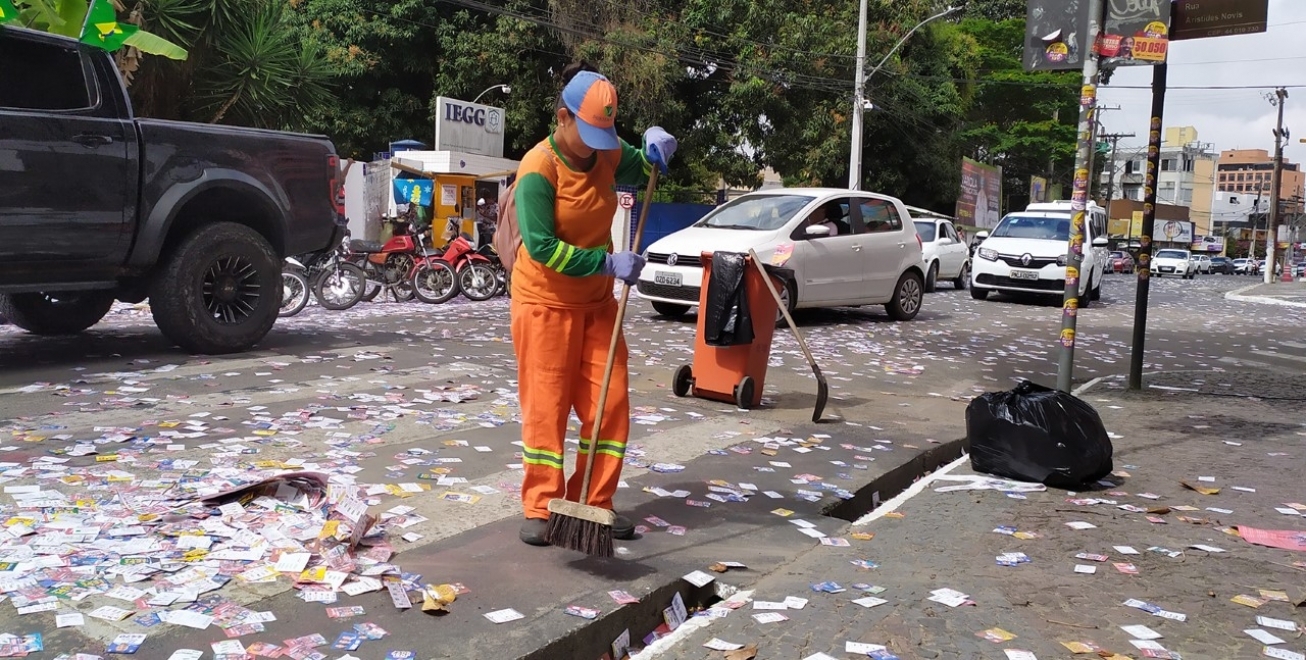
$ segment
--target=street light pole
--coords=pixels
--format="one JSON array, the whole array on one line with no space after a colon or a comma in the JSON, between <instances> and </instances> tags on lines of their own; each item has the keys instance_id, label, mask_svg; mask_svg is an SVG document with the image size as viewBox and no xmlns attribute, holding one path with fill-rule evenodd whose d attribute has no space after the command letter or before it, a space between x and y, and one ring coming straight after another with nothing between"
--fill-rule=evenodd
<instances>
[{"instance_id":1,"label":"street light pole","mask_svg":"<svg viewBox=\"0 0 1306 660\"><path fill-rule=\"evenodd\" d=\"M1273 175L1272 173L1270 212L1266 243L1266 267L1263 282L1269 284L1275 280L1274 276L1277 242L1277 230L1280 214L1280 192L1283 164L1283 147L1289 133L1283 126L1285 104L1289 94L1285 88L1278 88L1271 100L1278 108L1278 119L1274 134L1276 142Z\"/></svg>"},{"instance_id":2,"label":"street light pole","mask_svg":"<svg viewBox=\"0 0 1306 660\"><path fill-rule=\"evenodd\" d=\"M860 190L862 167L863 114L868 104L865 95L865 85L898 49L920 28L933 21L958 11L961 6L951 6L923 20L910 29L890 50L868 74L864 74L866 51L868 0L861 0L859 10L858 39L851 138L849 189Z\"/></svg>"}]
</instances>

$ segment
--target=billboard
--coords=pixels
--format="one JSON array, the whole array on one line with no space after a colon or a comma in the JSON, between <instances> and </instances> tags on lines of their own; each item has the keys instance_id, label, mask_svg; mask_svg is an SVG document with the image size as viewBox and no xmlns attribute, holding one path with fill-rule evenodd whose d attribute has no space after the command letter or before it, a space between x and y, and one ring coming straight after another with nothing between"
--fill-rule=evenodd
<instances>
[{"instance_id":1,"label":"billboard","mask_svg":"<svg viewBox=\"0 0 1306 660\"><path fill-rule=\"evenodd\" d=\"M1152 239L1157 243L1179 243L1192 244L1194 240L1193 223L1185 220L1176 220L1154 219ZM1108 224L1108 234L1113 237L1122 237L1127 236L1135 239L1140 237L1143 224L1143 211L1133 211L1131 218L1123 218L1111 219Z\"/></svg>"},{"instance_id":2,"label":"billboard","mask_svg":"<svg viewBox=\"0 0 1306 660\"><path fill-rule=\"evenodd\" d=\"M445 97L436 97L435 138L434 151L453 151L502 158L504 150L504 112L502 108L470 103Z\"/></svg>"},{"instance_id":3,"label":"billboard","mask_svg":"<svg viewBox=\"0 0 1306 660\"><path fill-rule=\"evenodd\" d=\"M1024 54L1024 69L1029 70L1081 70L1090 45L1086 43L1090 25L1089 4L1086 0L1028 0Z\"/></svg>"},{"instance_id":4,"label":"billboard","mask_svg":"<svg viewBox=\"0 0 1306 660\"><path fill-rule=\"evenodd\" d=\"M1165 0L1107 0L1107 16L1103 32L1098 41L1098 51L1110 64L1121 65L1141 64L1148 65L1165 61L1168 50L1168 41L1170 10L1169 2Z\"/></svg>"},{"instance_id":5,"label":"billboard","mask_svg":"<svg viewBox=\"0 0 1306 660\"><path fill-rule=\"evenodd\" d=\"M990 229L996 226L1001 217L1002 185L1002 167L986 165L968 158L963 158L960 192L957 200L955 216L960 224Z\"/></svg>"}]
</instances>

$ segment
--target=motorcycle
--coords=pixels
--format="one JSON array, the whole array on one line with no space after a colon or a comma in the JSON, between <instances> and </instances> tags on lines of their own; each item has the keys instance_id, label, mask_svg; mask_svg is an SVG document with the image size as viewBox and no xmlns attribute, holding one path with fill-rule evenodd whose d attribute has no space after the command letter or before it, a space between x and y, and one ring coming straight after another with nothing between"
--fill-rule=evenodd
<instances>
[{"instance_id":1,"label":"motorcycle","mask_svg":"<svg viewBox=\"0 0 1306 660\"><path fill-rule=\"evenodd\" d=\"M498 289L494 295L510 295L510 275L504 267L498 254L492 244L487 243L477 249L477 253L487 258L492 269L494 269L496 278L498 281Z\"/></svg>"},{"instance_id":2,"label":"motorcycle","mask_svg":"<svg viewBox=\"0 0 1306 660\"><path fill-rule=\"evenodd\" d=\"M477 251L468 239L459 232L456 221L451 221L448 232L449 242L444 250L430 255L437 258L425 260L417 266L413 273L412 284L415 294L424 302L435 304L446 302L461 292L468 299L476 301L488 300L499 293L501 282L489 258ZM446 268L451 268L453 277L450 281Z\"/></svg>"},{"instance_id":3,"label":"motorcycle","mask_svg":"<svg viewBox=\"0 0 1306 660\"><path fill-rule=\"evenodd\" d=\"M366 289L367 277L363 270L348 261L350 240L347 232L345 238L334 249L314 255L308 262L306 274L315 298L325 308L333 310L342 310L351 308L362 299Z\"/></svg>"},{"instance_id":4,"label":"motorcycle","mask_svg":"<svg viewBox=\"0 0 1306 660\"><path fill-rule=\"evenodd\" d=\"M384 291L390 291L397 302L412 300L416 295L414 282L420 268L425 265L428 271L435 271L437 275L448 275L448 279L453 279L452 268L446 274L438 262L441 253L425 246L429 230L419 230L415 234L409 221L400 219L393 222L395 227L393 236L384 245L374 242L352 241L350 247L353 253L352 260L361 266L368 276L369 288L363 299L371 300ZM436 283L427 292L446 293L447 286L441 287Z\"/></svg>"},{"instance_id":5,"label":"motorcycle","mask_svg":"<svg viewBox=\"0 0 1306 660\"><path fill-rule=\"evenodd\" d=\"M303 263L293 257L288 257L283 265L282 276L282 294L280 308L278 313L279 317L291 317L297 315L307 306L310 294L310 288L308 279L305 275L306 269Z\"/></svg>"}]
</instances>

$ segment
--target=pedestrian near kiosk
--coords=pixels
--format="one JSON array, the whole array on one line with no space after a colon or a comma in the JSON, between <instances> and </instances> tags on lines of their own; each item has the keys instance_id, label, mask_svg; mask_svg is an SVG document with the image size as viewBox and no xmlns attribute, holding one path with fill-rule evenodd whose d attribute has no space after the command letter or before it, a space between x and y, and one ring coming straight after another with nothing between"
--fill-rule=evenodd
<instances>
[{"instance_id":1,"label":"pedestrian near kiosk","mask_svg":"<svg viewBox=\"0 0 1306 660\"><path fill-rule=\"evenodd\" d=\"M612 510L630 427L626 343L620 340L599 433L592 429L618 306L614 296L614 278L634 286L646 260L632 252L612 253L612 223L618 204L616 185L644 185L655 166L664 171L678 143L659 126L647 129L642 150L619 139L615 127L619 99L613 83L583 62L563 72L563 89L555 106L557 123L553 132L525 155L519 168L514 200L522 243L513 266L511 328L518 364L523 433L523 522L519 538L530 545L544 545L550 499L578 500L587 460L596 460L587 501L580 503ZM564 441L571 410L581 419L580 437L594 441L594 455L589 454L587 442L582 441L575 473L567 480L564 474ZM635 532L630 519L619 515L613 527L614 538L629 539Z\"/></svg>"}]
</instances>

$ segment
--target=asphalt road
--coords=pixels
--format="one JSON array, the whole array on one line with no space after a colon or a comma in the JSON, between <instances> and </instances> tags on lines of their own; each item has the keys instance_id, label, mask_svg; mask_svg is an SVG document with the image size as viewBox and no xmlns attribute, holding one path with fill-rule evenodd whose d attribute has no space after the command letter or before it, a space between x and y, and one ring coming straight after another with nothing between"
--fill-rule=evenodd
<instances>
[{"instance_id":1,"label":"asphalt road","mask_svg":"<svg viewBox=\"0 0 1306 660\"><path fill-rule=\"evenodd\" d=\"M443 305L375 303L336 313L314 307L281 321L257 351L218 358L189 356L170 347L154 328L145 306L118 306L101 325L78 337L49 340L0 326L0 452L7 495L0 496L0 516L23 513L12 496L35 484L73 497L83 484L89 492L124 489L143 499L176 497L169 485L180 479L194 486L274 467L331 471L339 482L389 486L370 489L366 503L389 524L384 549L396 552L401 567L409 556L437 557L471 531L513 524L520 473L514 360L508 336L508 300L482 303L459 301ZM892 323L879 307L801 313L800 322L832 387L833 442L885 443L881 451L912 451L964 435L964 405L978 392L1007 389L1020 379L1054 383L1061 312L1057 304L995 298L982 302L943 286L912 323ZM775 339L762 409L746 413L729 404L671 396L671 372L693 359L694 319L660 319L638 302L627 324L636 422L624 475L636 489L654 463L683 464L723 456L737 443L769 434L802 436L814 402L815 384L793 338L782 330ZM1148 371L1233 370L1244 364L1297 373L1306 370L1306 343L1297 343L1302 316L1295 308L1225 300L1224 292L1253 283L1249 278L1211 276L1192 281L1153 281ZM1105 282L1102 301L1080 315L1076 382L1127 372L1133 311L1133 277L1116 276ZM0 606L0 632L46 631L46 650L64 651L131 632L165 637L141 648L140 658L166 657L176 648L200 648L223 637L210 629L188 641L180 624L144 629L136 617L115 623L87 617L84 625L52 631L50 613L21 614ZM288 582L235 580L216 593L234 603L295 618ZM75 514L79 522L109 530L126 512L112 498ZM277 514L234 518L259 534L280 539L299 521ZM442 573L427 579L471 581L475 573L433 560ZM99 605L126 605L95 595L75 607L88 613ZM511 530L477 540L491 553ZM20 539L25 519L12 517L4 524ZM0 538L0 563L29 558L5 553L9 544ZM473 496L462 502L441 497L447 490ZM95 544L84 543L64 555L81 556ZM0 568L0 592L15 588ZM780 502L800 512L804 501ZM213 570L236 570L213 560ZM618 507L637 498L618 495ZM696 543L692 526L684 540Z\"/></svg>"}]
</instances>

